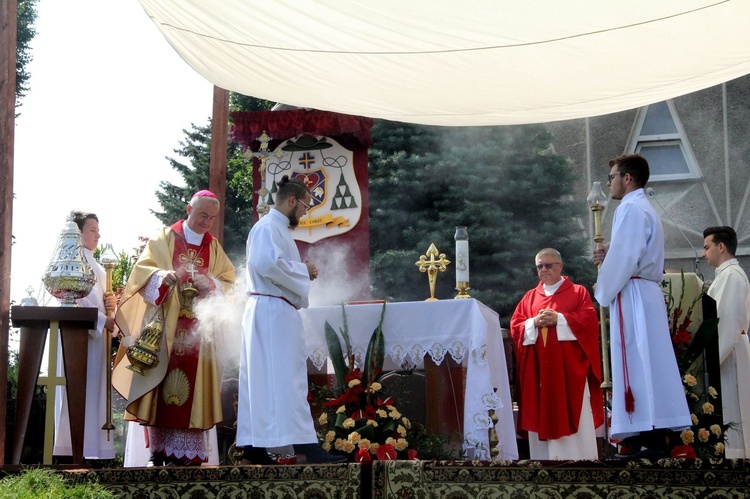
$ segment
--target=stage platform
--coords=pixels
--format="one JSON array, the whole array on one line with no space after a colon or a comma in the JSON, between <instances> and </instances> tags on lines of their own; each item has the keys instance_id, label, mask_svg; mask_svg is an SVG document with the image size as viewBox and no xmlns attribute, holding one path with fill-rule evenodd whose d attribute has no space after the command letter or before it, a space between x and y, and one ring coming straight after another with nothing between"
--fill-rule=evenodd
<instances>
[{"instance_id":1,"label":"stage platform","mask_svg":"<svg viewBox=\"0 0 750 499\"><path fill-rule=\"evenodd\" d=\"M642 460L580 461L510 461L477 463L452 461L377 461L366 465L352 464L307 466L303 465L136 468L124 469L71 469L58 471L74 481L97 480L119 498L149 499L164 498L248 499L281 498L319 499L390 498L398 499L553 498L687 498L722 497L741 498L750 496L749 460L740 460L663 459L658 461Z\"/></svg>"}]
</instances>

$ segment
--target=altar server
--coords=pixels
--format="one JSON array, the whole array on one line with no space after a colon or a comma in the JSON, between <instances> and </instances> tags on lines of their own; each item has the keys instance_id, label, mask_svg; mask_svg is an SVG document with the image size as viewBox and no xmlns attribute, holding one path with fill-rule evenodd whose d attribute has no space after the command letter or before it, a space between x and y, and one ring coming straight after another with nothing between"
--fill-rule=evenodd
<instances>
[{"instance_id":1,"label":"altar server","mask_svg":"<svg viewBox=\"0 0 750 499\"><path fill-rule=\"evenodd\" d=\"M707 294L716 301L717 311L721 391L722 415L725 424L735 423L728 431L725 452L727 458L747 459L750 455L750 343L747 335L750 324L750 286L746 275L735 256L738 241L735 230L726 226L708 228L704 230L704 246L703 257L708 264L716 268L715 278L708 290Z\"/></svg>"},{"instance_id":2,"label":"altar server","mask_svg":"<svg viewBox=\"0 0 750 499\"><path fill-rule=\"evenodd\" d=\"M553 248L545 248L536 255L535 262L540 282L535 288L527 292L516 308L511 320L511 332L517 361L520 393L518 427L529 432L530 459L598 459L596 428L603 424L603 397L601 387L601 364L597 315L587 289L562 276L563 264L561 254Z\"/></svg>"},{"instance_id":3,"label":"altar server","mask_svg":"<svg viewBox=\"0 0 750 499\"><path fill-rule=\"evenodd\" d=\"M670 337L665 301L660 284L664 267L664 235L661 220L645 196L644 189L650 175L648 162L640 154L616 157L609 162L608 185L612 199L623 200L614 213L610 249L595 250L593 263L601 265L594 295L599 304L609 307L612 374L612 417L611 438L616 439L632 438L623 444L619 457L660 457L666 453L666 430L680 430L690 427L691 419Z\"/></svg>"},{"instance_id":4,"label":"altar server","mask_svg":"<svg viewBox=\"0 0 750 499\"><path fill-rule=\"evenodd\" d=\"M88 296L76 300L77 306L98 308L97 328L89 330L87 356L86 400L84 427L83 456L92 464L92 460L109 460L115 457L112 435L101 429L107 420L106 393L110 388L106 382L108 365L105 361L105 343L103 334L110 334L114 329L114 321L111 316L116 306L116 296L106 294L106 272L93 256L100 238L98 218L96 214L77 211L73 215L73 220L80 230L84 256L92 268L96 277L96 282ZM64 387L57 387L55 441L53 452L55 456L72 456L72 447L68 409L68 401ZM58 366L58 375L63 375L61 362ZM77 420L73 424L81 424Z\"/></svg>"},{"instance_id":5,"label":"altar server","mask_svg":"<svg viewBox=\"0 0 750 499\"><path fill-rule=\"evenodd\" d=\"M318 272L314 263L308 261L302 262L291 232L309 208L312 201L311 193L302 181L284 176L279 183L274 207L252 227L247 240L247 289L248 299L244 313L239 378L239 397L236 444L244 447L243 462L255 464L274 464L266 452L266 448L281 448L292 444L296 453L308 463L327 463L345 461L345 457L331 455L324 451L318 442L307 398L308 391L306 358L304 348L304 330L298 309L307 307L310 282L317 278Z\"/></svg>"}]
</instances>

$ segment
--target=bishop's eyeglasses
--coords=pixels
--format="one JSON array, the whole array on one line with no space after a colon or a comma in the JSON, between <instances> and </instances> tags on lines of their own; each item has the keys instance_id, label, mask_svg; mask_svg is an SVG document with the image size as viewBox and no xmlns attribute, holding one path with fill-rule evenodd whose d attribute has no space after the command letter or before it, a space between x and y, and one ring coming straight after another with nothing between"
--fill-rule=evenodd
<instances>
[{"instance_id":1,"label":"bishop's eyeglasses","mask_svg":"<svg viewBox=\"0 0 750 499\"><path fill-rule=\"evenodd\" d=\"M549 263L537 264L536 267L537 270L541 270L544 268L548 270L550 270L553 266L563 262L551 262L553 263Z\"/></svg>"}]
</instances>

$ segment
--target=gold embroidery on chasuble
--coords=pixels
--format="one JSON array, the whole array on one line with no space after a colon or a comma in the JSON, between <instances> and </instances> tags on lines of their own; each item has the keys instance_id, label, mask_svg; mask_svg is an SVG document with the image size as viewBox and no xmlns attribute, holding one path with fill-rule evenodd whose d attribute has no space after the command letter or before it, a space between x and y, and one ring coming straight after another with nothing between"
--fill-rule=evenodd
<instances>
[{"instance_id":1,"label":"gold embroidery on chasuble","mask_svg":"<svg viewBox=\"0 0 750 499\"><path fill-rule=\"evenodd\" d=\"M168 372L163 384L162 396L165 404L169 405L171 404L179 406L183 405L188 399L190 395L190 383L186 374L180 369L173 369Z\"/></svg>"},{"instance_id":2,"label":"gold embroidery on chasuble","mask_svg":"<svg viewBox=\"0 0 750 499\"><path fill-rule=\"evenodd\" d=\"M204 258L197 256L200 254L194 249L187 249L187 254L183 253L179 253L178 260L181 264L185 264L187 272L191 274L191 278L195 276L191 273L197 272L197 267L203 267L205 263Z\"/></svg>"}]
</instances>

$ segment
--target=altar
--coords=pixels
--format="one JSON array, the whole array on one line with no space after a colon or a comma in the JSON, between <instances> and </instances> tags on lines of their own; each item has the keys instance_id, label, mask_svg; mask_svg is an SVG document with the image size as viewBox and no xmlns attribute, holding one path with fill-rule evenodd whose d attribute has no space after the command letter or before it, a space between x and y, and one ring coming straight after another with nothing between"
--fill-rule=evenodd
<instances>
[{"instance_id":1,"label":"altar","mask_svg":"<svg viewBox=\"0 0 750 499\"><path fill-rule=\"evenodd\" d=\"M516 435L508 375L498 314L475 299L389 303L386 306L383 328L386 361L391 361L393 366L400 366L406 361L419 366L427 354L439 366L448 355L466 367L466 378L464 400L464 449L468 455L483 460L490 460L489 429L493 426L489 413L493 408L498 419L495 428L498 438L498 459L518 460ZM305 331L306 352L312 363L319 369L325 365L328 355L325 333L325 322L329 323L337 333L343 326L342 306L327 306L300 310ZM379 324L383 303L369 303L344 306L353 353L359 362L363 359L372 333Z\"/></svg>"}]
</instances>

